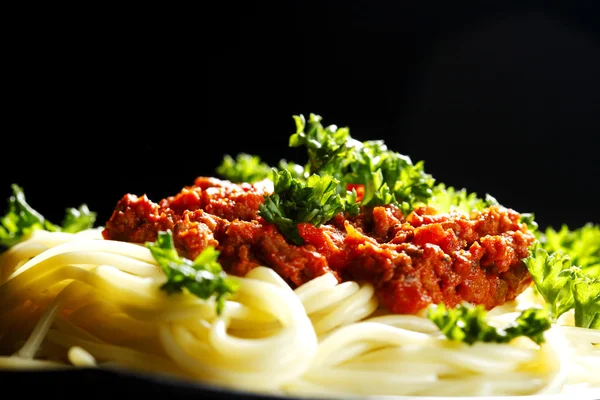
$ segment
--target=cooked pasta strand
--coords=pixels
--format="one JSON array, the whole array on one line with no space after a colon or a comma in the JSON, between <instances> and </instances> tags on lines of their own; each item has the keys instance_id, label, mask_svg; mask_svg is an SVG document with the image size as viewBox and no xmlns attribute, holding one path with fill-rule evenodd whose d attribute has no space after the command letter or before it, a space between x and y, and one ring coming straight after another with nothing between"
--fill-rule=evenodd
<instances>
[{"instance_id":1,"label":"cooked pasta strand","mask_svg":"<svg viewBox=\"0 0 600 400\"><path fill-rule=\"evenodd\" d=\"M540 346L527 339L503 343L477 343L472 345L450 342L425 315L394 315L381 309L373 286L365 282L351 281L340 284L333 274L322 275L293 290L281 277L270 268L258 267L238 279L240 286L236 294L227 299L222 314L216 314L214 299L203 300L185 291L170 295L160 289L166 278L148 250L140 245L102 240L97 229L78 234L52 232L36 233L0 256L0 369L116 368L166 374L183 379L194 380L263 393L352 398L374 395L417 396L490 396L565 393L583 387L600 389L600 331L557 324L546 332L546 342ZM491 324L510 324L524 304L534 304L538 299L527 291L515 301L498 308L489 314Z\"/></svg>"}]
</instances>

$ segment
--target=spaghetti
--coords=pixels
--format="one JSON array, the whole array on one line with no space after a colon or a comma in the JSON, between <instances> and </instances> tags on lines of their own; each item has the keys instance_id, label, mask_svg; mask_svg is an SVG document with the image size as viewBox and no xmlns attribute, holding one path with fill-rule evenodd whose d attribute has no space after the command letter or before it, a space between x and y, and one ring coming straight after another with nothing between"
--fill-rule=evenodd
<instances>
[{"instance_id":1,"label":"spaghetti","mask_svg":"<svg viewBox=\"0 0 600 400\"><path fill-rule=\"evenodd\" d=\"M103 239L99 229L90 229L75 234L38 230L0 256L0 368L18 369L69 368L118 368L169 375L177 379L195 380L253 392L294 395L345 397L375 395L417 396L475 396L573 393L583 388L596 393L600 388L600 330L574 327L571 310L545 333L545 342L540 345L521 337L504 344L492 343L467 344L448 340L425 315L392 314L380 307L372 284L359 281L340 282L331 274L324 274L294 289L270 268L256 267L237 279L240 289L227 300L221 314L216 313L214 299L203 300L187 292L168 294L159 288L167 279L149 250L141 245ZM515 299L489 312L489 323L500 326L513 320L520 310L542 303L530 287Z\"/></svg>"}]
</instances>

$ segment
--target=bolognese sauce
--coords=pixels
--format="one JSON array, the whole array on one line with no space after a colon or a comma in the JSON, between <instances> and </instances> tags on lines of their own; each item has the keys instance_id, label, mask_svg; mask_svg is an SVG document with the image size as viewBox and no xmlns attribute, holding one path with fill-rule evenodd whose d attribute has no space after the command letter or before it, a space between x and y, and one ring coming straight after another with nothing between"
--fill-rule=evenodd
<instances>
[{"instance_id":1,"label":"bolognese sauce","mask_svg":"<svg viewBox=\"0 0 600 400\"><path fill-rule=\"evenodd\" d=\"M236 184L226 180L199 176L192 185L184 188L177 194L154 203L144 195L125 194L117 204L102 233L105 239L142 243L156 240L159 231L171 230L179 254L192 260L210 245L219 250L219 262L227 273L241 277L257 266L271 267L294 288L324 273L332 273L339 281L362 280L372 283L382 305L391 312L414 314L433 303L455 306L463 301L492 308L515 298L531 284L532 279L523 261L535 239L516 211L499 206L493 206L468 214L457 212L441 213L429 206L418 207L406 216L394 205L363 207L357 216L341 213L318 227L308 223L300 223L297 228L304 243L298 246L287 240L276 227L260 216L259 207L273 189L271 181Z\"/></svg>"}]
</instances>

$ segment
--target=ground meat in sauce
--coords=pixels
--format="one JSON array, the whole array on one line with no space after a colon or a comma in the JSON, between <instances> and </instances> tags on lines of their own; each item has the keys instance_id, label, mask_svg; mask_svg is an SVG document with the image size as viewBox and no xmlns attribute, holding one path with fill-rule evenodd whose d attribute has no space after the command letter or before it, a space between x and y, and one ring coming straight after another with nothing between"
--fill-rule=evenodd
<instances>
[{"instance_id":1,"label":"ground meat in sauce","mask_svg":"<svg viewBox=\"0 0 600 400\"><path fill-rule=\"evenodd\" d=\"M520 220L520 215L513 210L495 206L467 215L459 213L439 213L431 207L422 207L405 216L393 205L364 208L358 216L338 215L318 228L305 222L297 227L305 243L300 246L289 243L275 226L265 221L257 211L265 196L273 191L270 182L236 184L215 178L198 177L192 186L186 187L178 194L154 203L145 196L125 195L118 203L103 232L103 238L141 243L156 240L158 231L170 229L173 233L175 245L182 256L193 259L207 246L215 246L220 252L219 261L227 273L242 276L255 267L262 265L272 268L294 288L320 275L331 272L341 281L366 280L374 285L381 304L393 313L417 313L433 302L454 306L464 301L483 305L489 309L513 299L532 283L531 276L522 261L535 237Z\"/></svg>"}]
</instances>

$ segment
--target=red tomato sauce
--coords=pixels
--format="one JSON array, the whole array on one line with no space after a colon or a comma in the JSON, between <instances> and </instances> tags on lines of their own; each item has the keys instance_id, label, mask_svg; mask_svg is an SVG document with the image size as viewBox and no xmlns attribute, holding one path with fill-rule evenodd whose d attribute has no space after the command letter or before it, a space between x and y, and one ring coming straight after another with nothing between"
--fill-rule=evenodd
<instances>
[{"instance_id":1,"label":"red tomato sauce","mask_svg":"<svg viewBox=\"0 0 600 400\"><path fill-rule=\"evenodd\" d=\"M487 310L513 299L533 282L522 259L529 255L528 249L535 239L516 211L496 206L466 215L457 212L441 213L431 207L419 207L406 216L394 205L363 208L357 216L339 214L319 228L305 222L297 226L305 244L296 245L287 240L274 225L267 222L258 213L259 206L272 190L270 182L236 184L210 177L198 177L192 186L184 187L181 192L155 203L146 197L127 194L118 202L102 233L105 239L142 243L156 240L159 231L172 230L175 245L181 256L193 259L209 245L220 251L219 262L228 274L243 276L258 265L272 268L292 286L296 287L318 276L330 272L340 281L363 280L373 284L382 305L391 312L413 314L433 303L453 307L464 301L484 305Z\"/></svg>"}]
</instances>

